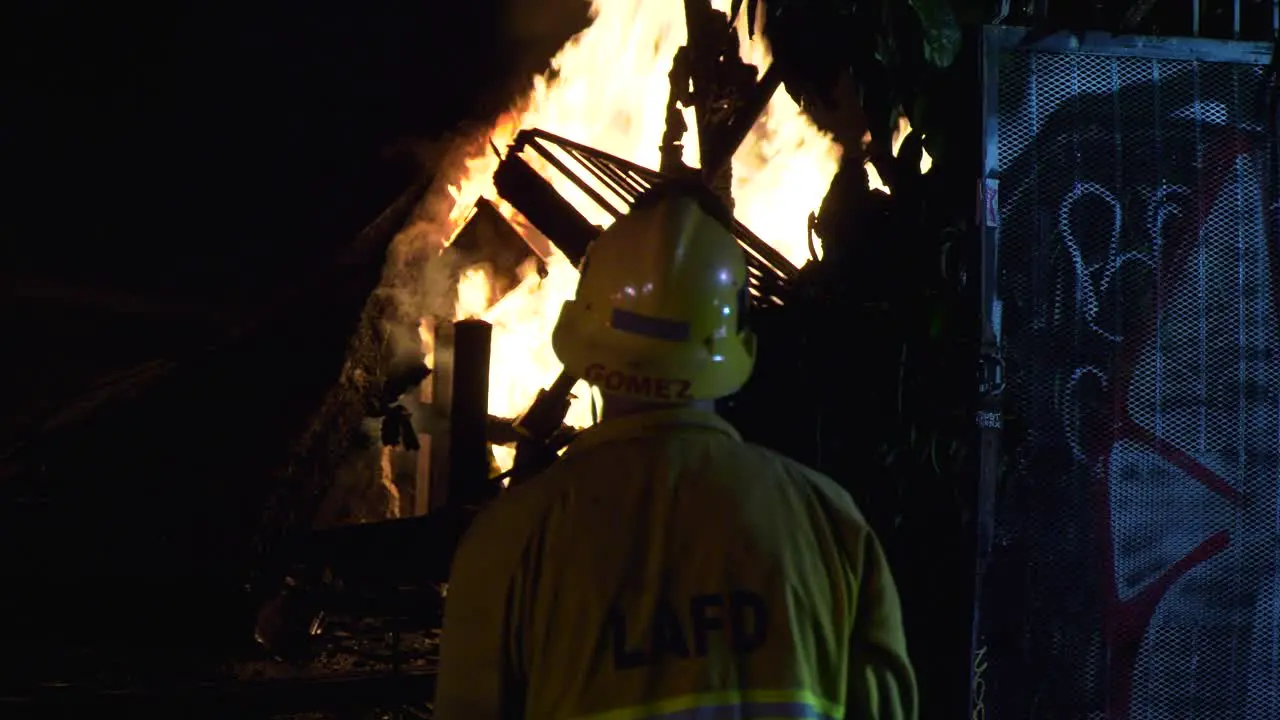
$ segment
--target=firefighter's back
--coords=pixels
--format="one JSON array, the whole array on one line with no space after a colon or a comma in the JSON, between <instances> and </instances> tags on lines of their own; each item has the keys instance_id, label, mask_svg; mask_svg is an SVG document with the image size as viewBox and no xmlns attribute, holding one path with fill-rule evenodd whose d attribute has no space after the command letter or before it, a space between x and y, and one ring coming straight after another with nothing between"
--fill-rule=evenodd
<instances>
[{"instance_id":1,"label":"firefighter's back","mask_svg":"<svg viewBox=\"0 0 1280 720\"><path fill-rule=\"evenodd\" d=\"M514 593L520 650L513 659L526 683L526 718L663 718L706 717L835 718L843 716L865 543L875 543L849 497L826 478L772 452L742 442L732 428L713 415L684 409L613 420L587 433L554 469L514 492L485 523L502 523L522 535Z\"/></svg>"},{"instance_id":2,"label":"firefighter's back","mask_svg":"<svg viewBox=\"0 0 1280 720\"><path fill-rule=\"evenodd\" d=\"M552 346L567 376L582 379L602 391L606 420L584 432L552 470L499 499L477 519L456 553L445 612L435 709L440 720L504 718L617 720L719 718L914 718L915 686L903 639L899 603L883 555L849 497L823 476L765 450L744 444L731 427L702 408L741 389L753 369L757 341L745 321L751 301L746 262L729 208L697 179L667 181L651 189L588 246L575 297L564 304L552 334Z\"/></svg>"}]
</instances>

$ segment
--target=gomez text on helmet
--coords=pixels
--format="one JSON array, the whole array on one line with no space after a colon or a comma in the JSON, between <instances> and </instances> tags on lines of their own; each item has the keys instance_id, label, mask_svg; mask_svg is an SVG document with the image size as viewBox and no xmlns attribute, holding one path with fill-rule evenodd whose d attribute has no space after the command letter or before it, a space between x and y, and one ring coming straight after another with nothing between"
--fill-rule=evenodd
<instances>
[{"instance_id":1,"label":"gomez text on helmet","mask_svg":"<svg viewBox=\"0 0 1280 720\"><path fill-rule=\"evenodd\" d=\"M681 400L692 399L691 394L692 382L685 380L653 377L628 373L619 370L607 368L599 363L588 365L583 378L590 384L598 386L602 390L608 392L624 392L630 395L665 400Z\"/></svg>"}]
</instances>

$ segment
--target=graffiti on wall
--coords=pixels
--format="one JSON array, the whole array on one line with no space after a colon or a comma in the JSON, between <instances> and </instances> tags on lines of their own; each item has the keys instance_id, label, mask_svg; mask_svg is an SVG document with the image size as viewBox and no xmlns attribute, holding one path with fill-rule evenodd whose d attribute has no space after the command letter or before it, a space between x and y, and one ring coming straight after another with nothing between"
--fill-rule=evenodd
<instances>
[{"instance_id":1,"label":"graffiti on wall","mask_svg":"<svg viewBox=\"0 0 1280 720\"><path fill-rule=\"evenodd\" d=\"M1030 435L996 518L1007 544L1005 573L992 583L1023 583L1017 603L1032 610L1024 614L1040 684L1010 717L1047 702L1061 708L1054 716L1128 718L1208 717L1261 719L1280 717L1280 523L1277 519L1280 465L1280 256L1268 210L1268 144L1246 88L1260 76L1256 68L1127 58L1090 58L1026 55L1001 76L1001 280L1010 371L1009 411L1023 416ZM994 645L990 650L993 669L1001 656Z\"/></svg>"}]
</instances>

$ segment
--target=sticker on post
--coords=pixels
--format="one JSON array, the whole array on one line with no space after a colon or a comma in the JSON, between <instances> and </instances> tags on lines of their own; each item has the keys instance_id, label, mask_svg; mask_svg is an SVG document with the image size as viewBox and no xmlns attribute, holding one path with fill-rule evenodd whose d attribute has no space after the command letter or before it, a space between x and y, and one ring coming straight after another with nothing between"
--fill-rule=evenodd
<instances>
[{"instance_id":1,"label":"sticker on post","mask_svg":"<svg viewBox=\"0 0 1280 720\"><path fill-rule=\"evenodd\" d=\"M987 227L995 228L999 227L1000 222L999 213L998 194L999 180L995 178L986 178L984 181L983 202L984 212L984 222Z\"/></svg>"}]
</instances>

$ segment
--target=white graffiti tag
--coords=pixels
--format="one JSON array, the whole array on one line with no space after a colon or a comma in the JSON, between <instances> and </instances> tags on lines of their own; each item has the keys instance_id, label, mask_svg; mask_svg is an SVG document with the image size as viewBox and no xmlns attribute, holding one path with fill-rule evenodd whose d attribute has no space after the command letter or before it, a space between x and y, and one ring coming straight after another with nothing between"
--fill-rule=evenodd
<instances>
[{"instance_id":1,"label":"white graffiti tag","mask_svg":"<svg viewBox=\"0 0 1280 720\"><path fill-rule=\"evenodd\" d=\"M1147 271L1153 271L1158 263L1165 223L1170 217L1182 214L1176 198L1189 196L1189 191L1186 187L1165 185L1148 194L1145 228L1149 244L1140 250L1126 250L1121 246L1124 229L1124 211L1121 203L1110 190L1096 182L1081 182L1076 184L1061 203L1058 214L1058 235L1070 257L1074 276L1077 306L1082 310L1089 328L1111 342L1120 342L1124 336L1113 327L1120 322L1113 308L1104 308L1101 298L1111 287L1113 280L1122 269L1134 264ZM1098 198L1108 203L1112 215L1110 227L1090 229L1107 234L1105 257L1089 258L1083 244L1086 239L1078 237L1079 230L1075 225L1076 206L1085 198Z\"/></svg>"},{"instance_id":2,"label":"white graffiti tag","mask_svg":"<svg viewBox=\"0 0 1280 720\"><path fill-rule=\"evenodd\" d=\"M1131 720L1187 716L1280 717L1280 671L1274 658L1280 633L1276 479L1280 474L1280 371L1274 355L1280 341L1275 264L1263 216L1262 159L1248 154L1220 159L1216 173L1224 179L1190 217L1188 188L1165 185L1146 193L1143 227L1125 226L1122 205L1111 192L1097 183L1079 183L1061 204L1059 230L1075 276L1077 318L1095 334L1092 364L1077 366L1064 380L1061 393L1064 431L1073 456L1090 466L1104 491L1109 593L1108 645L1113 658L1131 658L1112 667L1109 711ZM1091 228L1107 238L1105 257L1088 257L1089 238L1080 238L1082 221L1072 216L1085 197L1101 198L1114 213L1109 227ZM1126 266L1150 273L1148 278L1125 278L1125 290L1150 285L1156 297L1140 303L1109 286ZM1125 250L1121 239L1125 232L1145 234L1143 250ZM1236 667L1217 681L1207 668Z\"/></svg>"}]
</instances>

